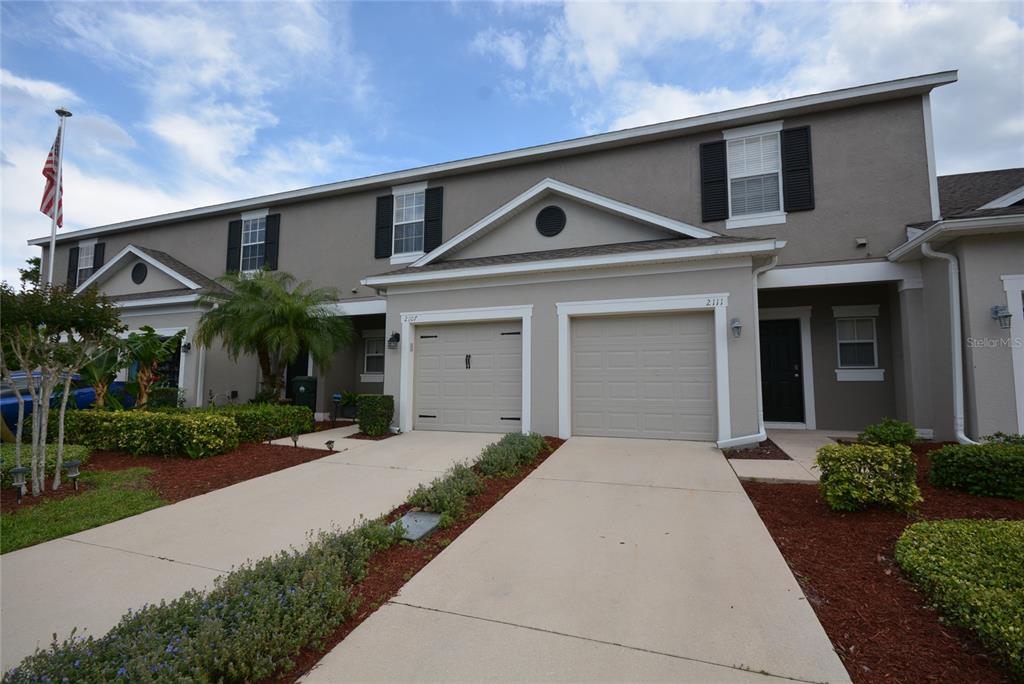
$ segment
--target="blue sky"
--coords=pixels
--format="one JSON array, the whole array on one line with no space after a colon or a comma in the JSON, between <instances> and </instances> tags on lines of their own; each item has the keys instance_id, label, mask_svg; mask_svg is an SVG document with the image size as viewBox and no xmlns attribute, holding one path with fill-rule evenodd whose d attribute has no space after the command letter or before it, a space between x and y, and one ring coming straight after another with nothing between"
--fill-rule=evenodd
<instances>
[{"instance_id":1,"label":"blue sky","mask_svg":"<svg viewBox=\"0 0 1024 684\"><path fill-rule=\"evenodd\" d=\"M933 103L939 172L949 173L1024 165L1024 5L977 3L844 4L840 3L352 3L71 3L3 2L0 6L0 108L2 167L2 277L12 279L25 258L38 252L24 240L48 233L48 220L36 211L43 186L40 170L55 131L54 106L65 103L75 114L68 127L65 169L65 227L75 229L238 198L529 145L829 89L958 67L962 81L937 92Z\"/></svg>"}]
</instances>

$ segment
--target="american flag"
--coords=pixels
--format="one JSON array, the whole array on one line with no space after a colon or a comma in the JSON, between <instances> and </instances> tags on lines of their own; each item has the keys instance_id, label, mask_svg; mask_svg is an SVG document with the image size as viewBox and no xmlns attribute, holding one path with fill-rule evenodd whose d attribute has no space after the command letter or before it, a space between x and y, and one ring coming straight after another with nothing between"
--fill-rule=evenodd
<instances>
[{"instance_id":1,"label":"american flag","mask_svg":"<svg viewBox=\"0 0 1024 684\"><path fill-rule=\"evenodd\" d=\"M56 226L62 227L63 218L62 211L62 183L58 189L58 167L60 162L61 131L59 127L55 140L46 160L42 173L46 180L45 188L40 207L40 211L49 217L53 218L54 206L56 202Z\"/></svg>"}]
</instances>

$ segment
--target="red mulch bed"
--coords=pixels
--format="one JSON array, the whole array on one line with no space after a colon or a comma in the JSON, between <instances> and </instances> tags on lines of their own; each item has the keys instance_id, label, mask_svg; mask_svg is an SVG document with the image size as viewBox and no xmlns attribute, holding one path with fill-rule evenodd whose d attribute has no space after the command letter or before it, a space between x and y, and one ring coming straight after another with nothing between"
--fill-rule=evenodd
<instances>
[{"instance_id":1,"label":"red mulch bed","mask_svg":"<svg viewBox=\"0 0 1024 684\"><path fill-rule=\"evenodd\" d=\"M377 554L371 559L366 578L353 589L360 605L356 614L344 623L317 649L306 649L292 659L296 667L279 677L265 680L263 684L291 684L308 672L322 658L382 605L396 595L403 585L490 508L501 499L566 441L558 438L546 437L547 451L515 477L505 479L485 478L485 491L469 499L466 512L452 527L435 531L425 539L411 544L399 544ZM389 520L396 520L410 508L407 504L393 510L388 516Z\"/></svg>"},{"instance_id":2,"label":"red mulch bed","mask_svg":"<svg viewBox=\"0 0 1024 684\"><path fill-rule=\"evenodd\" d=\"M357 439L375 441L380 441L397 435L389 431L389 432L379 436L370 436L363 432L358 432L348 436L345 438L353 439Z\"/></svg>"},{"instance_id":3,"label":"red mulch bed","mask_svg":"<svg viewBox=\"0 0 1024 684\"><path fill-rule=\"evenodd\" d=\"M955 682L994 683L1013 680L965 631L943 624L936 612L928 608L926 599L904 578L893 558L895 541L907 525L924 519L979 518L1024 519L1024 502L978 496L934 487L926 481L931 462L926 453L940 445L922 443L913 447L918 459L918 483L924 500L911 515L876 509L853 513L839 513L828 508L814 485L743 483L745 489L800 584L855 683L896 682Z\"/></svg>"},{"instance_id":4,"label":"red mulch bed","mask_svg":"<svg viewBox=\"0 0 1024 684\"><path fill-rule=\"evenodd\" d=\"M181 457L135 456L121 452L95 451L82 470L119 470L136 467L147 467L154 471L149 477L149 481L163 499L171 503L203 494L247 480L327 456L328 451L261 443L246 443L225 454L195 460ZM22 498L21 508L46 500L64 498L89 490L82 484L76 493L70 483L66 481L58 492L48 492L43 496ZM18 510L13 489L4 487L3 493L2 511Z\"/></svg>"},{"instance_id":5,"label":"red mulch bed","mask_svg":"<svg viewBox=\"0 0 1024 684\"><path fill-rule=\"evenodd\" d=\"M763 460L793 460L782 449L769 439L761 442L756 446L747 448L726 449L723 452L727 459L742 460L748 459Z\"/></svg>"}]
</instances>

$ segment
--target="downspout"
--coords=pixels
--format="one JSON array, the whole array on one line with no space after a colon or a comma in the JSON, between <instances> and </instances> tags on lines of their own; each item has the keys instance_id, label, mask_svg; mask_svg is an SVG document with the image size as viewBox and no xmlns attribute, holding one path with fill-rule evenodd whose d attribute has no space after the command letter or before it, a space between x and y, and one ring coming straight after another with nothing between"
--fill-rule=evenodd
<instances>
[{"instance_id":1,"label":"downspout","mask_svg":"<svg viewBox=\"0 0 1024 684\"><path fill-rule=\"evenodd\" d=\"M927 241L921 244L922 254L929 258L946 260L948 267L948 280L950 311L950 327L953 369L953 403L954 435L960 444L973 444L977 443L966 436L965 431L964 387L963 358L961 343L962 328L960 294L960 280L958 259L954 255L934 250Z\"/></svg>"},{"instance_id":2,"label":"downspout","mask_svg":"<svg viewBox=\"0 0 1024 684\"><path fill-rule=\"evenodd\" d=\"M758 432L762 441L767 438L766 430L764 422L763 397L761 374L761 362L759 326L758 280L760 275L776 266L779 256L775 255L765 264L753 270L753 286L754 332L755 344L755 379L758 414Z\"/></svg>"}]
</instances>

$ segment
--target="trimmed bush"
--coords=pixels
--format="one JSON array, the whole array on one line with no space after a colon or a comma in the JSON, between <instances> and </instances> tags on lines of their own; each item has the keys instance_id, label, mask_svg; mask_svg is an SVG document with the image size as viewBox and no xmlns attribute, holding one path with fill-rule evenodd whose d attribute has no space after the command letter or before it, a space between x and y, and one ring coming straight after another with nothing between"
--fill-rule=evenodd
<instances>
[{"instance_id":1,"label":"trimmed bush","mask_svg":"<svg viewBox=\"0 0 1024 684\"><path fill-rule=\"evenodd\" d=\"M476 464L479 469L484 475L491 476L509 477L517 473L521 467L533 461L540 452L544 445L543 437L536 433L525 434L519 433L508 433L497 442L486 446Z\"/></svg>"},{"instance_id":2,"label":"trimmed bush","mask_svg":"<svg viewBox=\"0 0 1024 684\"><path fill-rule=\"evenodd\" d=\"M399 541L401 531L376 520L344 533L321 534L305 552L288 551L245 565L216 580L215 588L207 592L192 590L177 599L130 612L103 637L69 638L29 657L4 675L3 681L13 683L45 681L103 682L124 681L175 682L183 681L234 682L259 681L291 666L291 660L302 648L322 640L356 611L351 586L365 577L369 557Z\"/></svg>"},{"instance_id":3,"label":"trimmed bush","mask_svg":"<svg viewBox=\"0 0 1024 684\"><path fill-rule=\"evenodd\" d=\"M238 427L230 417L201 412L122 411L83 410L68 412L65 420L66 440L98 449L127 451L136 455L181 456L200 458L231 451L238 446Z\"/></svg>"},{"instance_id":4,"label":"trimmed bush","mask_svg":"<svg viewBox=\"0 0 1024 684\"><path fill-rule=\"evenodd\" d=\"M186 411L201 411L229 417L235 421L239 430L239 441L244 442L257 442L289 436L294 433L303 434L314 431L314 414L308 407L282 404L249 404L247 405L211 407L200 409L187 409Z\"/></svg>"},{"instance_id":5,"label":"trimmed bush","mask_svg":"<svg viewBox=\"0 0 1024 684\"><path fill-rule=\"evenodd\" d=\"M846 511L854 511L873 505L889 506L901 510L908 510L922 499L916 483L916 462L910 449L905 445L887 446L872 444L857 444L847 445L833 444L819 448L816 463L821 472L820 487L823 497L832 509Z\"/></svg>"},{"instance_id":6,"label":"trimmed bush","mask_svg":"<svg viewBox=\"0 0 1024 684\"><path fill-rule=\"evenodd\" d=\"M975 495L1001 497L1024 500L1024 444L992 441L976 445L948 445L930 453L932 464L930 482L937 486L961 490Z\"/></svg>"},{"instance_id":7,"label":"trimmed bush","mask_svg":"<svg viewBox=\"0 0 1024 684\"><path fill-rule=\"evenodd\" d=\"M378 395L364 394L358 396L357 405L357 420L360 430L367 435L375 437L385 435L389 430L394 414L394 398L390 395Z\"/></svg>"},{"instance_id":8,"label":"trimmed bush","mask_svg":"<svg viewBox=\"0 0 1024 684\"><path fill-rule=\"evenodd\" d=\"M858 441L866 443L890 446L901 445L911 445L917 438L917 431L910 423L890 418L884 418L879 422L867 427L858 436Z\"/></svg>"},{"instance_id":9,"label":"trimmed bush","mask_svg":"<svg viewBox=\"0 0 1024 684\"><path fill-rule=\"evenodd\" d=\"M6 487L11 486L12 482L9 470L15 466L15 444L3 442L0 446L0 486ZM71 460L79 460L83 465L88 462L92 451L86 446L70 444L65 444L63 458L65 463ZM52 477L56 462L57 444L48 444L47 449L45 467L47 478ZM22 445L22 465L26 467L30 466L31 460L31 451L29 445Z\"/></svg>"},{"instance_id":10,"label":"trimmed bush","mask_svg":"<svg viewBox=\"0 0 1024 684\"><path fill-rule=\"evenodd\" d=\"M1018 445L1024 446L1024 434L1010 434L998 432L983 438L987 442Z\"/></svg>"},{"instance_id":11,"label":"trimmed bush","mask_svg":"<svg viewBox=\"0 0 1024 684\"><path fill-rule=\"evenodd\" d=\"M1018 677L1024 677L1024 521L944 520L917 523L908 527L896 543L895 558L905 573L951 621L973 632L985 646L1001 657Z\"/></svg>"},{"instance_id":12,"label":"trimmed bush","mask_svg":"<svg viewBox=\"0 0 1024 684\"><path fill-rule=\"evenodd\" d=\"M443 475L426 485L420 484L408 497L407 501L411 506L440 514L439 527L447 528L464 512L468 497L479 493L483 488L483 483L479 476L466 464L456 464Z\"/></svg>"}]
</instances>

